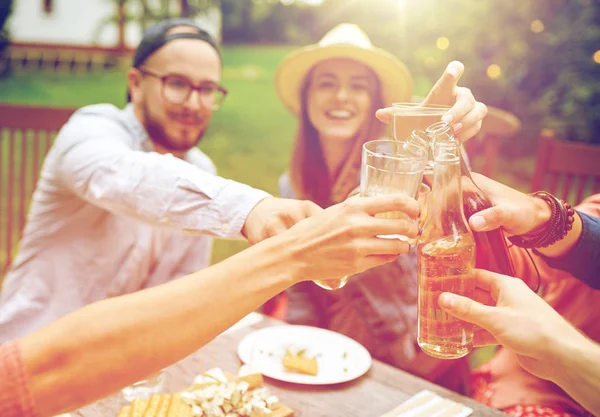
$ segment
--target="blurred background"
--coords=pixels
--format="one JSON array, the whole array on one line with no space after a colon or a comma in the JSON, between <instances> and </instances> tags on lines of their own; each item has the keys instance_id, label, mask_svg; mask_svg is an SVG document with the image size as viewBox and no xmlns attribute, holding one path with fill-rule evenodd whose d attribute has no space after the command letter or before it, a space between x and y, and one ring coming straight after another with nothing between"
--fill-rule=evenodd
<instances>
[{"instance_id":1,"label":"blurred background","mask_svg":"<svg viewBox=\"0 0 600 417\"><path fill-rule=\"evenodd\" d=\"M20 105L70 109L102 102L125 105L125 74L145 26L170 16L187 16L201 21L223 44L224 69L223 82L230 92L223 108L214 116L214 121L199 147L213 159L221 175L277 194L277 179L286 169L296 123L277 100L273 84L275 67L290 50L319 40L331 27L344 21L359 24L377 45L398 56L413 73L415 96L424 96L451 60L461 60L467 69L460 84L472 89L478 100L503 111L511 127L499 126L497 132L484 132L470 146L474 167L514 187L528 192L533 179L541 132L560 141L583 143L591 148L600 143L600 0L166 0L0 0L0 106L0 120L10 114L11 123L18 119L49 131L57 113L27 113ZM9 177L7 172L20 164L35 174L45 150L43 146L33 153L24 153L25 147L7 140L6 124L0 123L0 208L3 214L0 228L24 222L23 213L32 190L24 187L25 169ZM218 261L245 247L244 242L218 241L212 261ZM15 232L8 244L16 241Z\"/></svg>"}]
</instances>

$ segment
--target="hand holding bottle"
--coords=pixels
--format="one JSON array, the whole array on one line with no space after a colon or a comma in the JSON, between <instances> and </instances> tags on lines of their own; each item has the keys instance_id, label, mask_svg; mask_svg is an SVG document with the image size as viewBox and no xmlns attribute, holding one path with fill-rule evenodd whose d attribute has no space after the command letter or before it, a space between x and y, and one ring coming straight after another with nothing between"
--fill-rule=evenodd
<instances>
[{"instance_id":1,"label":"hand holding bottle","mask_svg":"<svg viewBox=\"0 0 600 417\"><path fill-rule=\"evenodd\" d=\"M473 229L476 245L476 267L489 270L507 275L514 276L515 271L502 229L486 231L480 231ZM463 208L465 217L468 219L476 213L492 208L493 202L474 180L470 168L461 157L460 170L462 177ZM434 149L441 144L449 142L457 142L449 125L443 122L439 122L430 126L426 132Z\"/></svg>"},{"instance_id":2,"label":"hand holding bottle","mask_svg":"<svg viewBox=\"0 0 600 417\"><path fill-rule=\"evenodd\" d=\"M587 346L589 340L568 322L521 280L479 269L474 271L476 289L473 299L450 293L440 294L439 305L444 311L459 319L475 324L482 329L475 332L474 346L501 344L515 353L524 369L541 378L557 382L564 372L569 373L568 363L573 360L571 355Z\"/></svg>"},{"instance_id":3,"label":"hand holding bottle","mask_svg":"<svg viewBox=\"0 0 600 417\"><path fill-rule=\"evenodd\" d=\"M547 223L551 214L550 206L541 199L520 192L477 173L472 173L473 179L482 190L487 194L494 206L474 214L468 219L471 227L474 231L481 232L502 228L508 236L523 235L534 231Z\"/></svg>"},{"instance_id":4,"label":"hand holding bottle","mask_svg":"<svg viewBox=\"0 0 600 417\"><path fill-rule=\"evenodd\" d=\"M541 198L525 194L490 179L482 175L473 173L473 180L485 191L494 205L474 214L468 218L469 224L474 232L479 233L502 229L508 236L535 234L547 227L552 213L550 206ZM539 252L548 257L558 257L563 255L574 247L582 233L582 224L580 216L575 212L572 227L564 237L549 246L537 248Z\"/></svg>"}]
</instances>

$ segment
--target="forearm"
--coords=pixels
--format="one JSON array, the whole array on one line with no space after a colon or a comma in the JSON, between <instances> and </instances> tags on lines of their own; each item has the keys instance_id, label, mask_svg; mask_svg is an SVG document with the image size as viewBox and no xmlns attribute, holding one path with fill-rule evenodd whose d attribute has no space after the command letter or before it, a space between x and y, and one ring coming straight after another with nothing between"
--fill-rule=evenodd
<instances>
[{"instance_id":1,"label":"forearm","mask_svg":"<svg viewBox=\"0 0 600 417\"><path fill-rule=\"evenodd\" d=\"M150 224L195 233L211 234L226 238L238 237L247 216L254 206L269 194L243 184L222 178L205 171L187 162L171 156L148 152L134 151L120 144L110 144L100 147L96 141L90 140L69 149L61 158L60 180L76 195L94 205L120 215L132 217Z\"/></svg>"},{"instance_id":2,"label":"forearm","mask_svg":"<svg viewBox=\"0 0 600 417\"><path fill-rule=\"evenodd\" d=\"M283 238L272 238L210 268L168 284L121 297L95 303L65 317L37 332L22 339L21 347L33 395L41 417L74 409L111 393L183 358L215 337L238 320L290 285L295 271L294 264L280 259L282 252L275 250L278 246L290 244Z\"/></svg>"},{"instance_id":3,"label":"forearm","mask_svg":"<svg viewBox=\"0 0 600 417\"><path fill-rule=\"evenodd\" d=\"M557 359L556 363L562 367L554 381L558 385L585 408L596 416L600 416L600 345L582 335L580 339L565 341L563 347L556 351L560 351L560 355Z\"/></svg>"}]
</instances>

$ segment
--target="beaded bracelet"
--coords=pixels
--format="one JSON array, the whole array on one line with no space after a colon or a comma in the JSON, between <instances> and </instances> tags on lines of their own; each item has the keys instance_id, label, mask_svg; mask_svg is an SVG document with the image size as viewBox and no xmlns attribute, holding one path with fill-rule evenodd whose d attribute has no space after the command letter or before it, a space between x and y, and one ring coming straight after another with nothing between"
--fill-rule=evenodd
<instances>
[{"instance_id":1,"label":"beaded bracelet","mask_svg":"<svg viewBox=\"0 0 600 417\"><path fill-rule=\"evenodd\" d=\"M551 207L551 215L549 220L541 231L533 235L514 236L510 238L511 242L517 246L525 248L544 248L549 246L564 238L573 227L574 217L575 212L571 205L556 197L551 194L544 191L539 191L531 194L532 196L540 198L546 202Z\"/></svg>"}]
</instances>

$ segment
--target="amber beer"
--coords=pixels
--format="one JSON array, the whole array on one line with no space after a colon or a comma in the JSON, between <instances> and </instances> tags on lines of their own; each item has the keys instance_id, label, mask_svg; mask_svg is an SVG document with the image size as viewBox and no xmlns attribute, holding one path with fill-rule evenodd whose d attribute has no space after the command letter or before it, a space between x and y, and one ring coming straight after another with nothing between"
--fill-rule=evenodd
<instances>
[{"instance_id":1,"label":"amber beer","mask_svg":"<svg viewBox=\"0 0 600 417\"><path fill-rule=\"evenodd\" d=\"M515 276L515 271L502 228L497 229L484 232L473 232L477 248L476 267L499 273L504 275ZM472 179L471 172L461 155L460 168L462 177L463 197L463 210L467 220L474 214L488 208L493 206L488 196L477 185ZM443 122L438 122L428 127L426 132L430 137L434 147L438 144L456 140L453 135L449 125Z\"/></svg>"},{"instance_id":2,"label":"amber beer","mask_svg":"<svg viewBox=\"0 0 600 417\"><path fill-rule=\"evenodd\" d=\"M415 103L392 103L393 121L393 135L395 140L406 141L414 130L424 130L429 126L439 121L443 115L449 111L451 107L438 105L426 105Z\"/></svg>"},{"instance_id":3,"label":"amber beer","mask_svg":"<svg viewBox=\"0 0 600 417\"><path fill-rule=\"evenodd\" d=\"M472 325L450 316L440 308L438 298L445 291L472 298L474 291L474 282L473 273L476 257L476 246L475 239L467 224L463 209L463 199L460 162L460 144L454 140L438 144L434 147L433 184L429 204L429 209L417 247L418 309L418 344L425 353L440 359L450 359L463 357L473 349L473 329Z\"/></svg>"},{"instance_id":4,"label":"amber beer","mask_svg":"<svg viewBox=\"0 0 600 417\"><path fill-rule=\"evenodd\" d=\"M473 269L475 258L475 243L472 235L467 233L459 236L455 241L441 239L418 245L418 283L419 287L418 304L419 318L418 337L419 345L423 351L431 356L443 359L459 358L464 356L472 350L473 329L472 325L447 314L439 307L438 300L441 293L450 292L472 298L474 292Z\"/></svg>"}]
</instances>

